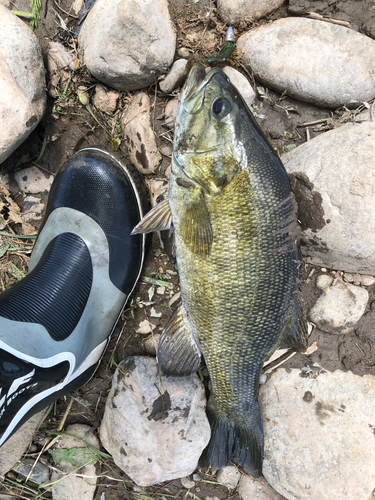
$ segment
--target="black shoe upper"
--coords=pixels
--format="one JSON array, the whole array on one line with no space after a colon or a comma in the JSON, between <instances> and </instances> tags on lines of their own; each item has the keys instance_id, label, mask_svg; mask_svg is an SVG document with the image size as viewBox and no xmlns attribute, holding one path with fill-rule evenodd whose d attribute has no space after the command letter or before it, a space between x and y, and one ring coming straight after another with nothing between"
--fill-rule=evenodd
<instances>
[{"instance_id":1,"label":"black shoe upper","mask_svg":"<svg viewBox=\"0 0 375 500\"><path fill-rule=\"evenodd\" d=\"M130 236L131 231L147 211L148 203L145 192L137 171L128 165L124 165L129 175L119 169L117 161L108 154L99 150L91 150L88 155L87 150L83 150L72 157L62 168L56 176L49 195L44 222L52 211L59 207L69 207L85 213L99 224L105 233L109 243L110 255L110 279L116 287L128 295L131 291L137 278L143 257L142 248L143 240L141 235Z\"/></svg>"}]
</instances>

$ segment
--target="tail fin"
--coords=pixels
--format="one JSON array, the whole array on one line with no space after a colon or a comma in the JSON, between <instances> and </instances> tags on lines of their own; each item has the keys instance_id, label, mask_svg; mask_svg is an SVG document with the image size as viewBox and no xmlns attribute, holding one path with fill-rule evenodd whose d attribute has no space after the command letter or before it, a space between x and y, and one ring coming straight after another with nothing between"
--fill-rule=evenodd
<instances>
[{"instance_id":1,"label":"tail fin","mask_svg":"<svg viewBox=\"0 0 375 500\"><path fill-rule=\"evenodd\" d=\"M250 412L240 413L234 416L233 420L229 420L228 415L216 412L208 407L207 413L211 426L211 440L203 453L202 460L205 466L209 466L214 470L225 467L231 460L241 467L245 472L256 478L262 476L262 469L264 442L262 416L258 402L254 400Z\"/></svg>"}]
</instances>

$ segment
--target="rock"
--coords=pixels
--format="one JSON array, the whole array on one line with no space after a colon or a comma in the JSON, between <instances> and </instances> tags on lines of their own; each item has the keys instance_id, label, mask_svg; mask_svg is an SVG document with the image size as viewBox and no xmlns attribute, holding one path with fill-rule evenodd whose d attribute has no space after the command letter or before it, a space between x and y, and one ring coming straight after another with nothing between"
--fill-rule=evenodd
<instances>
[{"instance_id":1,"label":"rock","mask_svg":"<svg viewBox=\"0 0 375 500\"><path fill-rule=\"evenodd\" d=\"M156 82L158 76L166 72L173 61L175 51L176 37L169 14L167 0L97 0L87 16L79 35L79 46L83 54L83 60L90 72L100 81L118 90L135 90L144 88Z\"/></svg>"},{"instance_id":2,"label":"rock","mask_svg":"<svg viewBox=\"0 0 375 500\"><path fill-rule=\"evenodd\" d=\"M239 38L237 45L246 66L251 68L255 76L267 85L280 92L286 91L291 97L318 105L336 108L345 105L355 105L372 99L375 95L375 71L372 63L375 50L375 41L359 33L339 25L303 18L291 18L279 20L248 32Z\"/></svg>"},{"instance_id":3,"label":"rock","mask_svg":"<svg viewBox=\"0 0 375 500\"><path fill-rule=\"evenodd\" d=\"M203 385L196 374L186 377L165 377L161 375L161 394L158 389L159 385L155 358L131 357L122 361L115 373L111 390L107 400L100 431L100 437L103 445L112 456L116 464L139 486L146 486L190 475L196 468L198 460L210 437L210 428L205 412L205 393Z\"/></svg>"},{"instance_id":4,"label":"rock","mask_svg":"<svg viewBox=\"0 0 375 500\"><path fill-rule=\"evenodd\" d=\"M195 473L194 475L193 473L193 477L192 475L194 481L197 482L201 481L202 480L201 476L197 473Z\"/></svg>"},{"instance_id":5,"label":"rock","mask_svg":"<svg viewBox=\"0 0 375 500\"><path fill-rule=\"evenodd\" d=\"M344 0L340 0L332 4L331 2L312 0L289 0L288 10L291 14L296 15L303 16L311 12L317 13L326 17L350 22L351 27L357 31L365 33L372 38L375 38L375 10L373 7L372 0L361 0L358 2L352 2Z\"/></svg>"},{"instance_id":6,"label":"rock","mask_svg":"<svg viewBox=\"0 0 375 500\"><path fill-rule=\"evenodd\" d=\"M93 103L95 107L104 113L111 115L116 111L117 106L117 102L119 98L120 94L116 91L108 90L102 85L98 84L95 88L95 94L93 99Z\"/></svg>"},{"instance_id":7,"label":"rock","mask_svg":"<svg viewBox=\"0 0 375 500\"><path fill-rule=\"evenodd\" d=\"M255 93L249 82L245 76L235 69L230 66L225 66L222 71L230 78L231 82L237 89L240 93L248 106L250 107L253 103L255 99Z\"/></svg>"},{"instance_id":8,"label":"rock","mask_svg":"<svg viewBox=\"0 0 375 500\"><path fill-rule=\"evenodd\" d=\"M243 21L252 21L257 20L265 16L281 6L284 2L284 0L264 0L260 2L257 0L236 0L235 2L232 0L218 0L217 4L218 6L218 12L221 18L228 24L235 23L239 23Z\"/></svg>"},{"instance_id":9,"label":"rock","mask_svg":"<svg viewBox=\"0 0 375 500\"><path fill-rule=\"evenodd\" d=\"M195 484L195 482L191 480L187 477L184 477L180 478L181 483L183 487L189 489L194 488Z\"/></svg>"},{"instance_id":10,"label":"rock","mask_svg":"<svg viewBox=\"0 0 375 500\"><path fill-rule=\"evenodd\" d=\"M44 415L45 410L43 410L34 415L19 428L0 448L0 475L3 475L12 468L25 452L31 441L34 433L38 427Z\"/></svg>"},{"instance_id":11,"label":"rock","mask_svg":"<svg viewBox=\"0 0 375 500\"><path fill-rule=\"evenodd\" d=\"M4 6L0 4L0 28L1 32L0 45L0 64L1 86L0 115L0 164L24 141L35 128L44 114L46 103L45 80L45 73L41 49L36 37L28 26Z\"/></svg>"},{"instance_id":12,"label":"rock","mask_svg":"<svg viewBox=\"0 0 375 500\"><path fill-rule=\"evenodd\" d=\"M334 279L330 276L324 274L318 276L316 281L316 285L320 290L324 290L328 288L332 283Z\"/></svg>"},{"instance_id":13,"label":"rock","mask_svg":"<svg viewBox=\"0 0 375 500\"><path fill-rule=\"evenodd\" d=\"M75 65L73 57L60 42L51 41L47 47L47 65L49 76L49 93L52 97L56 97L59 93L55 90L62 91L70 78Z\"/></svg>"},{"instance_id":14,"label":"rock","mask_svg":"<svg viewBox=\"0 0 375 500\"><path fill-rule=\"evenodd\" d=\"M41 193L45 191L49 191L54 178L51 174L48 179L45 174L39 169L35 166L23 169L15 172L14 177L20 188L20 189L26 193Z\"/></svg>"},{"instance_id":15,"label":"rock","mask_svg":"<svg viewBox=\"0 0 375 500\"><path fill-rule=\"evenodd\" d=\"M374 284L375 282L375 277L373 276L361 275L360 281L362 286L370 286Z\"/></svg>"},{"instance_id":16,"label":"rock","mask_svg":"<svg viewBox=\"0 0 375 500\"><path fill-rule=\"evenodd\" d=\"M345 282L339 279L333 281L332 286L327 286L312 308L309 313L309 319L321 330L328 333L339 334L345 334L352 331L364 313L369 299L369 295L366 289Z\"/></svg>"},{"instance_id":17,"label":"rock","mask_svg":"<svg viewBox=\"0 0 375 500\"><path fill-rule=\"evenodd\" d=\"M158 344L160 339L160 334L153 334L143 342L144 347L148 354L153 355L151 356L156 356Z\"/></svg>"},{"instance_id":18,"label":"rock","mask_svg":"<svg viewBox=\"0 0 375 500\"><path fill-rule=\"evenodd\" d=\"M347 124L325 133L296 148L282 157L283 162L290 176L291 183L298 205L298 218L301 222L302 230L302 252L310 257L312 263L317 265L349 272L374 275L375 271L375 219L371 216L375 211L375 149L375 122L362 122L364 123Z\"/></svg>"},{"instance_id":19,"label":"rock","mask_svg":"<svg viewBox=\"0 0 375 500\"><path fill-rule=\"evenodd\" d=\"M156 325L152 323L147 319L146 319L141 322L140 323L138 328L135 333L144 334L152 333L152 332L156 327Z\"/></svg>"},{"instance_id":20,"label":"rock","mask_svg":"<svg viewBox=\"0 0 375 500\"><path fill-rule=\"evenodd\" d=\"M238 490L239 495L242 500L285 500L285 498L272 488L267 482L264 477L258 478L260 479L255 479L249 476L243 475L240 480Z\"/></svg>"},{"instance_id":21,"label":"rock","mask_svg":"<svg viewBox=\"0 0 375 500\"><path fill-rule=\"evenodd\" d=\"M24 200L24 211L21 215L22 219L25 223L33 223L36 221L41 221L46 207L46 203L41 203L39 198L32 196L26 196Z\"/></svg>"},{"instance_id":22,"label":"rock","mask_svg":"<svg viewBox=\"0 0 375 500\"><path fill-rule=\"evenodd\" d=\"M39 485L49 482L49 468L38 460L37 462L33 459L25 458L12 469L17 473Z\"/></svg>"},{"instance_id":23,"label":"rock","mask_svg":"<svg viewBox=\"0 0 375 500\"><path fill-rule=\"evenodd\" d=\"M149 190L151 201L152 208L160 202L166 199L168 195L168 187L169 187L167 179L164 180L160 179L146 179L146 184Z\"/></svg>"},{"instance_id":24,"label":"rock","mask_svg":"<svg viewBox=\"0 0 375 500\"><path fill-rule=\"evenodd\" d=\"M169 127L174 129L175 126L179 102L177 98L173 99L171 99L167 104L165 110L165 125Z\"/></svg>"},{"instance_id":25,"label":"rock","mask_svg":"<svg viewBox=\"0 0 375 500\"><path fill-rule=\"evenodd\" d=\"M178 55L183 58L186 59L188 59L190 57L190 53L188 49L185 47L181 47L178 51Z\"/></svg>"},{"instance_id":26,"label":"rock","mask_svg":"<svg viewBox=\"0 0 375 500\"><path fill-rule=\"evenodd\" d=\"M157 148L155 136L151 126L150 113L150 100L147 94L142 92L135 95L131 103L121 119L121 126L125 142L128 149L129 155L132 162L142 174L150 174L154 172L162 161L162 156Z\"/></svg>"},{"instance_id":27,"label":"rock","mask_svg":"<svg viewBox=\"0 0 375 500\"><path fill-rule=\"evenodd\" d=\"M187 59L177 59L173 64L169 72L165 78L159 82L159 86L162 91L167 94L171 93L174 89L178 87L183 83L187 76L186 69Z\"/></svg>"},{"instance_id":28,"label":"rock","mask_svg":"<svg viewBox=\"0 0 375 500\"><path fill-rule=\"evenodd\" d=\"M375 449L374 445L375 377L371 375L357 376L350 372L337 371L320 373L316 379L302 378L300 370L295 369L289 370L279 369L272 376L269 382L260 388L260 404L263 414L265 441L265 448L263 474L272 487L289 500L331 500L335 498L342 500L368 500L375 487Z\"/></svg>"},{"instance_id":29,"label":"rock","mask_svg":"<svg viewBox=\"0 0 375 500\"><path fill-rule=\"evenodd\" d=\"M95 492L97 480L95 466L95 454L92 459L83 457L82 466L62 460L63 454L53 455L55 461L57 455L61 460L58 464L59 469L66 474L61 474L57 472L53 472L51 481L55 483L52 488L52 496L53 500L70 500L77 497L81 500L93 500ZM67 427L66 432L77 436L84 440L99 450L100 444L98 438L91 432L92 428L90 426L82 424L74 424ZM82 441L71 437L63 436L56 445L56 449L61 451L70 450L81 448L87 449L87 457L90 457L90 451ZM77 470L79 474L83 474L83 477L76 476Z\"/></svg>"},{"instance_id":30,"label":"rock","mask_svg":"<svg viewBox=\"0 0 375 500\"><path fill-rule=\"evenodd\" d=\"M241 475L240 471L236 467L232 465L228 465L219 471L217 475L217 481L222 484L226 487L231 490L236 488L239 482Z\"/></svg>"}]
</instances>

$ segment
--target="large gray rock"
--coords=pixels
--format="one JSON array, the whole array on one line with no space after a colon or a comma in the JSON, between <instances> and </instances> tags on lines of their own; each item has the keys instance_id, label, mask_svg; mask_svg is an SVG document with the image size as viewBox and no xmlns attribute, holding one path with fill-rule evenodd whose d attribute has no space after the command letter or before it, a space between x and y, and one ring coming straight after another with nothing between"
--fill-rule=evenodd
<instances>
[{"instance_id":1,"label":"large gray rock","mask_svg":"<svg viewBox=\"0 0 375 500\"><path fill-rule=\"evenodd\" d=\"M0 106L0 163L4 161L29 135L39 122L44 114L46 102L45 81L45 73L41 49L37 40L30 28L0 3L0 85L1 89Z\"/></svg>"},{"instance_id":2,"label":"large gray rock","mask_svg":"<svg viewBox=\"0 0 375 500\"><path fill-rule=\"evenodd\" d=\"M175 51L176 37L169 14L167 0L97 0L86 19L79 36L79 43L80 49L83 53L83 59L89 70L97 79L119 90L134 90L146 87L156 82L159 75L166 72L173 61Z\"/></svg>"},{"instance_id":3,"label":"large gray rock","mask_svg":"<svg viewBox=\"0 0 375 500\"><path fill-rule=\"evenodd\" d=\"M257 0L218 0L217 4L219 14L226 23L236 23L244 21L251 21L259 19L263 17L279 7L284 3L284 0L263 0L260 2Z\"/></svg>"},{"instance_id":4,"label":"large gray rock","mask_svg":"<svg viewBox=\"0 0 375 500\"><path fill-rule=\"evenodd\" d=\"M325 22L303 18L284 18L248 32L239 38L238 45L245 65L252 69L256 77L269 86L280 92L286 91L288 95L300 100L334 108L347 104L355 104L372 99L375 95L375 71L373 63L375 50L375 41L366 36L345 27Z\"/></svg>"},{"instance_id":5,"label":"large gray rock","mask_svg":"<svg viewBox=\"0 0 375 500\"><path fill-rule=\"evenodd\" d=\"M375 448L374 443L375 415L375 377L370 375L361 377L349 372L338 371L321 373L315 378L302 378L300 370L289 370L279 369L264 386L260 387L260 403L263 414L265 437L265 453L263 471L265 477L273 488L289 500L369 500L375 487Z\"/></svg>"},{"instance_id":6,"label":"large gray rock","mask_svg":"<svg viewBox=\"0 0 375 500\"><path fill-rule=\"evenodd\" d=\"M373 275L375 271L375 184L375 122L350 123L321 135L296 148L282 157L283 162L289 174L292 174L291 182L299 206L298 217L303 226L302 250L305 255L309 255L312 263L335 269Z\"/></svg>"},{"instance_id":7,"label":"large gray rock","mask_svg":"<svg viewBox=\"0 0 375 500\"><path fill-rule=\"evenodd\" d=\"M197 375L177 378L161 376L161 386L159 387L156 359L144 357L131 357L122 361L115 373L111 390L107 399L105 411L100 430L100 438L103 445L112 456L117 465L140 486L146 486L187 476L195 470L200 456L210 437L210 428L205 412L205 393L204 388Z\"/></svg>"}]
</instances>

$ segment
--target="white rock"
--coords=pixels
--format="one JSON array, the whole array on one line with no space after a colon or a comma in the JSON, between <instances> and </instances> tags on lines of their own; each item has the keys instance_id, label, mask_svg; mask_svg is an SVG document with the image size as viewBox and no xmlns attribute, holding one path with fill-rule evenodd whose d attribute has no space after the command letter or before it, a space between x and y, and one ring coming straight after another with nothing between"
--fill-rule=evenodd
<instances>
[{"instance_id":1,"label":"white rock","mask_svg":"<svg viewBox=\"0 0 375 500\"><path fill-rule=\"evenodd\" d=\"M321 289L319 290L324 290L329 287L332 283L333 282L333 278L330 276L324 274L317 276L316 284L317 288Z\"/></svg>"},{"instance_id":2,"label":"white rock","mask_svg":"<svg viewBox=\"0 0 375 500\"><path fill-rule=\"evenodd\" d=\"M169 72L165 78L159 82L160 89L165 93L168 94L178 87L183 83L187 76L186 69L187 59L177 59L173 64Z\"/></svg>"},{"instance_id":3,"label":"white rock","mask_svg":"<svg viewBox=\"0 0 375 500\"><path fill-rule=\"evenodd\" d=\"M175 52L176 37L169 14L167 0L97 0L87 16L79 35L79 46L83 53L83 59L89 70L96 78L106 84L119 90L137 90L148 86L156 82L158 75L165 73L172 63Z\"/></svg>"},{"instance_id":4,"label":"white rock","mask_svg":"<svg viewBox=\"0 0 375 500\"><path fill-rule=\"evenodd\" d=\"M191 376L178 378L161 376L162 396L158 390L159 386L156 361L154 358L132 357L122 361L115 373L111 390L107 399L105 411L100 430L100 437L103 445L113 457L114 461L138 486L146 486L190 475L196 468L198 460L210 437L210 428L205 412L205 393L203 385L195 374Z\"/></svg>"},{"instance_id":5,"label":"white rock","mask_svg":"<svg viewBox=\"0 0 375 500\"><path fill-rule=\"evenodd\" d=\"M24 141L35 128L43 116L46 104L45 75L42 53L37 39L29 27L9 10L0 3L0 85L1 89L0 106L0 164Z\"/></svg>"},{"instance_id":6,"label":"white rock","mask_svg":"<svg viewBox=\"0 0 375 500\"><path fill-rule=\"evenodd\" d=\"M375 278L374 276L362 275L361 276L360 281L363 286L370 286L375 283Z\"/></svg>"},{"instance_id":7,"label":"white rock","mask_svg":"<svg viewBox=\"0 0 375 500\"><path fill-rule=\"evenodd\" d=\"M190 489L194 487L195 486L195 482L191 480L187 477L180 478L180 479L182 486L188 489Z\"/></svg>"},{"instance_id":8,"label":"white rock","mask_svg":"<svg viewBox=\"0 0 375 500\"><path fill-rule=\"evenodd\" d=\"M375 271L375 219L372 215L375 211L375 137L375 122L365 122L345 125L325 133L296 148L282 157L283 162L289 174L293 174L291 180L299 207L298 217L302 224L302 250L305 255L309 255L313 264L333 269L339 269L349 272L374 275Z\"/></svg>"},{"instance_id":9,"label":"white rock","mask_svg":"<svg viewBox=\"0 0 375 500\"><path fill-rule=\"evenodd\" d=\"M372 67L375 50L375 41L353 30L335 24L304 18L291 17L278 20L248 32L237 41L245 65L251 67L256 77L269 86L280 92L286 91L288 95L298 99L316 104L335 108L347 104L355 104L375 98L375 72Z\"/></svg>"},{"instance_id":10,"label":"white rock","mask_svg":"<svg viewBox=\"0 0 375 500\"><path fill-rule=\"evenodd\" d=\"M185 47L181 47L178 51L178 55L183 58L188 59L190 55L190 54L189 50Z\"/></svg>"},{"instance_id":11,"label":"white rock","mask_svg":"<svg viewBox=\"0 0 375 500\"><path fill-rule=\"evenodd\" d=\"M120 96L118 92L111 90L106 89L103 85L98 84L95 88L95 94L93 100L95 107L107 114L113 114L117 107L117 103Z\"/></svg>"},{"instance_id":12,"label":"white rock","mask_svg":"<svg viewBox=\"0 0 375 500\"><path fill-rule=\"evenodd\" d=\"M257 0L218 0L217 4L220 17L227 23L238 23L244 21L253 21L261 18L268 14L279 7L284 3L284 0L263 0L260 2Z\"/></svg>"},{"instance_id":13,"label":"white rock","mask_svg":"<svg viewBox=\"0 0 375 500\"><path fill-rule=\"evenodd\" d=\"M38 427L44 415L45 410L43 410L34 415L19 428L0 448L0 475L3 475L14 466L24 453L31 442L34 433Z\"/></svg>"},{"instance_id":14,"label":"white rock","mask_svg":"<svg viewBox=\"0 0 375 500\"><path fill-rule=\"evenodd\" d=\"M131 103L121 119L121 126L125 142L127 146L130 158L132 162L142 174L149 174L155 172L162 160L162 156L157 148L155 136L151 126L150 111L150 99L147 94L141 92L135 95Z\"/></svg>"},{"instance_id":15,"label":"white rock","mask_svg":"<svg viewBox=\"0 0 375 500\"><path fill-rule=\"evenodd\" d=\"M94 462L81 467L78 472L76 467L69 463L63 461L59 465L58 469L62 471L66 474L61 474L54 471L50 480L55 483L52 488L52 496L53 500L71 500L76 498L82 500L93 500L97 481L97 476ZM91 427L83 424L74 424L67 427L66 432L77 436L83 439L99 450L100 444L98 439L91 431ZM84 448L87 446L80 440L64 436L57 443L56 448L61 449ZM84 475L80 478L76 473Z\"/></svg>"},{"instance_id":16,"label":"white rock","mask_svg":"<svg viewBox=\"0 0 375 500\"><path fill-rule=\"evenodd\" d=\"M141 322L140 321L139 327L136 331L136 333L143 334L147 334L152 332L156 327L156 326L147 319L146 319Z\"/></svg>"},{"instance_id":17,"label":"white rock","mask_svg":"<svg viewBox=\"0 0 375 500\"><path fill-rule=\"evenodd\" d=\"M339 334L343 334L348 333L353 330L355 326L364 313L369 297L367 290L349 283L344 282L339 279L325 289L312 308L309 313L309 319L321 330L328 333Z\"/></svg>"},{"instance_id":18,"label":"white rock","mask_svg":"<svg viewBox=\"0 0 375 500\"><path fill-rule=\"evenodd\" d=\"M239 482L241 475L240 471L236 467L232 465L228 465L219 471L217 475L217 481L225 486L229 489L231 490L236 488Z\"/></svg>"},{"instance_id":19,"label":"white rock","mask_svg":"<svg viewBox=\"0 0 375 500\"><path fill-rule=\"evenodd\" d=\"M223 71L230 79L232 84L235 86L242 96L246 103L249 107L253 104L255 97L255 93L248 80L245 76L231 66L224 66Z\"/></svg>"},{"instance_id":20,"label":"white rock","mask_svg":"<svg viewBox=\"0 0 375 500\"><path fill-rule=\"evenodd\" d=\"M69 80L74 69L74 61L73 57L60 42L51 41L47 47L47 65L49 76L49 94L54 97L58 94L55 89L57 88L61 91Z\"/></svg>"},{"instance_id":21,"label":"white rock","mask_svg":"<svg viewBox=\"0 0 375 500\"><path fill-rule=\"evenodd\" d=\"M272 487L289 500L369 500L375 485L375 448L374 444L375 384L375 377L370 375L358 376L348 372L321 373L316 379L302 378L300 370L289 370L279 369L271 378L269 382L260 388L260 403L263 415L265 438L265 454L263 468L263 474Z\"/></svg>"},{"instance_id":22,"label":"white rock","mask_svg":"<svg viewBox=\"0 0 375 500\"><path fill-rule=\"evenodd\" d=\"M267 482L264 477L258 478L260 479L255 479L249 476L243 475L240 480L238 490L238 492L242 500L285 500L285 498L272 488Z\"/></svg>"},{"instance_id":23,"label":"white rock","mask_svg":"<svg viewBox=\"0 0 375 500\"><path fill-rule=\"evenodd\" d=\"M48 179L45 174L39 169L35 166L27 168L15 172L14 177L20 188L20 189L26 193L41 193L45 191L49 191L54 178L51 174Z\"/></svg>"}]
</instances>

